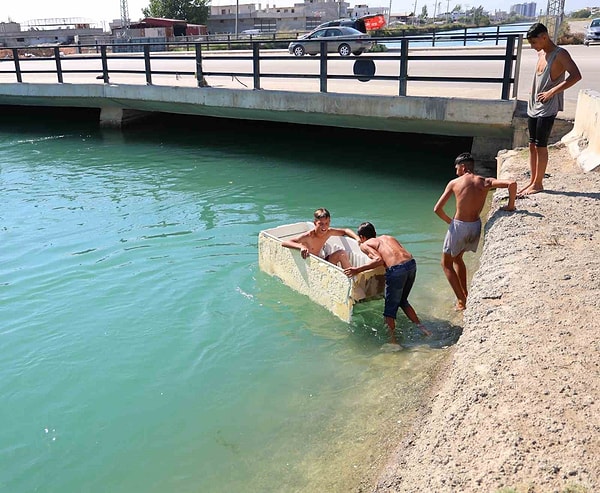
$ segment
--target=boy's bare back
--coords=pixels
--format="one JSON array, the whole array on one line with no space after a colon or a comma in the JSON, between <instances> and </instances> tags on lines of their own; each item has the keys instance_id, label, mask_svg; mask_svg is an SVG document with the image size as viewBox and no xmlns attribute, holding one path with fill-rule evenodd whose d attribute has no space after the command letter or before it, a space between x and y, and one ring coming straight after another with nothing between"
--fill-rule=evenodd
<instances>
[{"instance_id":1,"label":"boy's bare back","mask_svg":"<svg viewBox=\"0 0 600 493\"><path fill-rule=\"evenodd\" d=\"M370 258L374 258L379 257L384 263L385 267L389 267L403 263L413 258L411 254L393 237L388 235L382 235L377 237L368 239L360 245L362 251L367 254Z\"/></svg>"},{"instance_id":2,"label":"boy's bare back","mask_svg":"<svg viewBox=\"0 0 600 493\"><path fill-rule=\"evenodd\" d=\"M485 204L487 196L493 185L493 179L484 177L470 173L468 173L451 181L450 185L456 198L456 212L454 218L461 221L468 222L472 222L478 219Z\"/></svg>"},{"instance_id":3,"label":"boy's bare back","mask_svg":"<svg viewBox=\"0 0 600 493\"><path fill-rule=\"evenodd\" d=\"M470 172L465 172L461 170L460 176L449 182L444 192L434 207L434 212L447 223L451 222L452 218L447 215L444 211L444 206L451 196L454 195L456 199L456 210L454 219L465 222L473 222L478 220L486 200L488 192L493 188L509 188L509 204L501 209L506 210L515 210L514 204L516 195L516 182L483 177Z\"/></svg>"}]
</instances>

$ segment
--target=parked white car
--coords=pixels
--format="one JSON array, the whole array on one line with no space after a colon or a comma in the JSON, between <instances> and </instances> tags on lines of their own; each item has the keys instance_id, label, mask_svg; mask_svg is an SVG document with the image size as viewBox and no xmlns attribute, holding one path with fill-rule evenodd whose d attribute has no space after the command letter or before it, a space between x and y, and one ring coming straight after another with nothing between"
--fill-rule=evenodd
<instances>
[{"instance_id":1,"label":"parked white car","mask_svg":"<svg viewBox=\"0 0 600 493\"><path fill-rule=\"evenodd\" d=\"M584 45L588 46L593 43L600 43L600 18L596 18L591 21L591 23L586 32L584 40Z\"/></svg>"}]
</instances>

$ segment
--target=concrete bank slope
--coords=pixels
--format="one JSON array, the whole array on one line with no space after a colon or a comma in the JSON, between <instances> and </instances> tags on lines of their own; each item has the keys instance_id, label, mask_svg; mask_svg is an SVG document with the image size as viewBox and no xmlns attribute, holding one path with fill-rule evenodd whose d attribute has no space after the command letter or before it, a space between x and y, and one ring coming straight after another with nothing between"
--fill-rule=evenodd
<instances>
[{"instance_id":1,"label":"concrete bank slope","mask_svg":"<svg viewBox=\"0 0 600 493\"><path fill-rule=\"evenodd\" d=\"M420 420L402 441L380 477L375 492L442 492L563 493L600 492L600 173L582 173L563 145L550 148L549 178L545 180L546 191L517 201L518 211L511 213L498 211L505 190L496 192L485 230L485 241L479 268L473 278L467 309L464 314L464 331L439 378L437 386L425 403ZM514 177L521 185L527 181L527 150L510 151L502 169L502 178Z\"/></svg>"}]
</instances>

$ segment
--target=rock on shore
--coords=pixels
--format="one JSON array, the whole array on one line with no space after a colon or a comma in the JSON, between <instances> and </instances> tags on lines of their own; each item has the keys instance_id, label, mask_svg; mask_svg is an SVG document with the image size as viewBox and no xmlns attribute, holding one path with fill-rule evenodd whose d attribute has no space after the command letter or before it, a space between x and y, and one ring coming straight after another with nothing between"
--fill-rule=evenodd
<instances>
[{"instance_id":1,"label":"rock on shore","mask_svg":"<svg viewBox=\"0 0 600 493\"><path fill-rule=\"evenodd\" d=\"M550 147L549 177L544 181L546 191L517 201L517 211L510 213L497 210L506 196L506 190L496 192L485 230L485 242L479 268L472 281L468 307L464 314L464 331L422 412L422 417L402 442L374 488L376 492L506 492L532 493L563 492L600 492L600 173L583 174L563 146ZM502 178L516 178L520 186L528 181L527 149L509 152L502 169Z\"/></svg>"}]
</instances>

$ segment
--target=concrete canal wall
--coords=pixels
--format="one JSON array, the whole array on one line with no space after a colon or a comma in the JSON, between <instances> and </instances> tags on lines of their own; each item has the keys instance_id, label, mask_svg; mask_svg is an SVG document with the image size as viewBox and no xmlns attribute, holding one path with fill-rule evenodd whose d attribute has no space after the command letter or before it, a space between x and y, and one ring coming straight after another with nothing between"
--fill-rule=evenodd
<instances>
[{"instance_id":1,"label":"concrete canal wall","mask_svg":"<svg viewBox=\"0 0 600 493\"><path fill-rule=\"evenodd\" d=\"M575 120L573 129L570 133L563 137L562 142L568 145L571 155L575 157L580 167L585 171L591 171L600 169L600 92L588 89L580 91L577 104Z\"/></svg>"}]
</instances>

